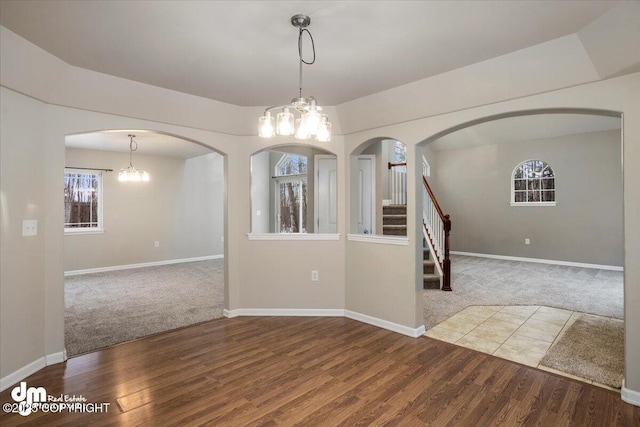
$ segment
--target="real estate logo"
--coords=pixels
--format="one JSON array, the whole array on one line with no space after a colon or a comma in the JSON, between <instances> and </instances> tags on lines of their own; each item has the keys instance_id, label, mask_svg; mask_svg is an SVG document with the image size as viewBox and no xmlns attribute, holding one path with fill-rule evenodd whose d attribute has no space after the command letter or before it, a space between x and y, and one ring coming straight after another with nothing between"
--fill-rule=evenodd
<instances>
[{"instance_id":1,"label":"real estate logo","mask_svg":"<svg viewBox=\"0 0 640 427\"><path fill-rule=\"evenodd\" d=\"M26 382L21 382L19 386L15 387L11 392L11 396L14 401L18 403L18 413L23 416L27 416L32 413L35 404L47 402L47 396L46 389L42 387L27 387ZM4 405L2 409L5 409Z\"/></svg>"},{"instance_id":2,"label":"real estate logo","mask_svg":"<svg viewBox=\"0 0 640 427\"><path fill-rule=\"evenodd\" d=\"M108 412L110 403L106 402L100 403L91 403L82 395L79 396L62 394L58 396L49 395L44 387L27 387L27 383L23 381L11 390L11 396L14 401L13 403L8 402L3 404L3 411L7 413L17 413L23 416L27 416L34 412L58 413L63 412L92 413Z\"/></svg>"}]
</instances>

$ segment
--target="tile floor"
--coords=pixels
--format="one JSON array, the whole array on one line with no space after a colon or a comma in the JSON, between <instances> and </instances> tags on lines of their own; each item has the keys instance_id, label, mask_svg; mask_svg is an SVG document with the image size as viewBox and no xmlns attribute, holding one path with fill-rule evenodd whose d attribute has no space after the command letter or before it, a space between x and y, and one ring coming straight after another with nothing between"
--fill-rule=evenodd
<instances>
[{"instance_id":1,"label":"tile floor","mask_svg":"<svg viewBox=\"0 0 640 427\"><path fill-rule=\"evenodd\" d=\"M619 390L540 365L541 360L547 351L562 335L581 313L543 306L470 306L425 332L426 336L465 347L547 371L613 390Z\"/></svg>"}]
</instances>

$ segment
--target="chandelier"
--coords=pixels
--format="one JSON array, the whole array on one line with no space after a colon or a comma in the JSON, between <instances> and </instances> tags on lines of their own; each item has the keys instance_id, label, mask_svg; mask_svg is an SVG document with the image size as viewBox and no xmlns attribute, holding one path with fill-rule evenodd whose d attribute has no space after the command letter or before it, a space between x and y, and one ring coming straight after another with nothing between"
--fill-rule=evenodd
<instances>
[{"instance_id":1,"label":"chandelier","mask_svg":"<svg viewBox=\"0 0 640 427\"><path fill-rule=\"evenodd\" d=\"M327 142L331 140L331 133L332 127L327 115L322 113L322 108L317 105L315 98L311 97L306 98L302 96L302 72L303 64L311 65L315 62L316 56L314 43L311 34L306 28L311 22L309 15L298 14L291 17L291 24L299 29L298 42L299 68L299 96L292 99L289 104L269 107L265 109L264 115L259 118L259 137L270 138L276 135L288 136L293 134L296 139L306 140L312 138L321 142ZM304 31L309 35L313 52L313 59L308 62L303 59L302 50L302 38ZM275 120L272 114L272 110L280 110L276 115ZM297 113L300 117L295 117L293 113Z\"/></svg>"},{"instance_id":2,"label":"chandelier","mask_svg":"<svg viewBox=\"0 0 640 427\"><path fill-rule=\"evenodd\" d=\"M133 152L138 149L138 143L132 138L135 138L135 135L129 134L130 142L129 146L130 152L130 162L129 166L125 169L121 169L118 175L118 180L123 182L134 181L149 181L150 177L146 170L136 170L132 162L132 158Z\"/></svg>"}]
</instances>

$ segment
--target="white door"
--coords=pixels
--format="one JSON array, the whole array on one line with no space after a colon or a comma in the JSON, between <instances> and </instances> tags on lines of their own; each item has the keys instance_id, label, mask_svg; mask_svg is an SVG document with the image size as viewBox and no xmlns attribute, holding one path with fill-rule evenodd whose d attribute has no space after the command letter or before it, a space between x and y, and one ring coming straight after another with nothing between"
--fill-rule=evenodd
<instances>
[{"instance_id":1,"label":"white door","mask_svg":"<svg viewBox=\"0 0 640 427\"><path fill-rule=\"evenodd\" d=\"M336 184L337 180L337 162L335 156L325 155L315 155L315 165L316 175L314 209L317 228L316 233L337 233L337 207L336 209L337 196L336 192L337 188Z\"/></svg>"},{"instance_id":2,"label":"white door","mask_svg":"<svg viewBox=\"0 0 640 427\"><path fill-rule=\"evenodd\" d=\"M375 155L360 155L358 158L358 168L357 172L358 176L358 233L365 234L375 234L375 202L373 189L375 188L374 181L375 177L374 172L374 167Z\"/></svg>"}]
</instances>

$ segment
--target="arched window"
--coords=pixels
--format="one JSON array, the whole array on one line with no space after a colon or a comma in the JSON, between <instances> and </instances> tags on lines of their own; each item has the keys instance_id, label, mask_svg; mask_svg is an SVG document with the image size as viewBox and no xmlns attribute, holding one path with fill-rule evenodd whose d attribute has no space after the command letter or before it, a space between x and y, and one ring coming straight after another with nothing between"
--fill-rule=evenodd
<instances>
[{"instance_id":1,"label":"arched window","mask_svg":"<svg viewBox=\"0 0 640 427\"><path fill-rule=\"evenodd\" d=\"M511 206L556 206L555 189L555 174L551 166L541 160L528 160L519 164L513 171L512 177Z\"/></svg>"}]
</instances>

